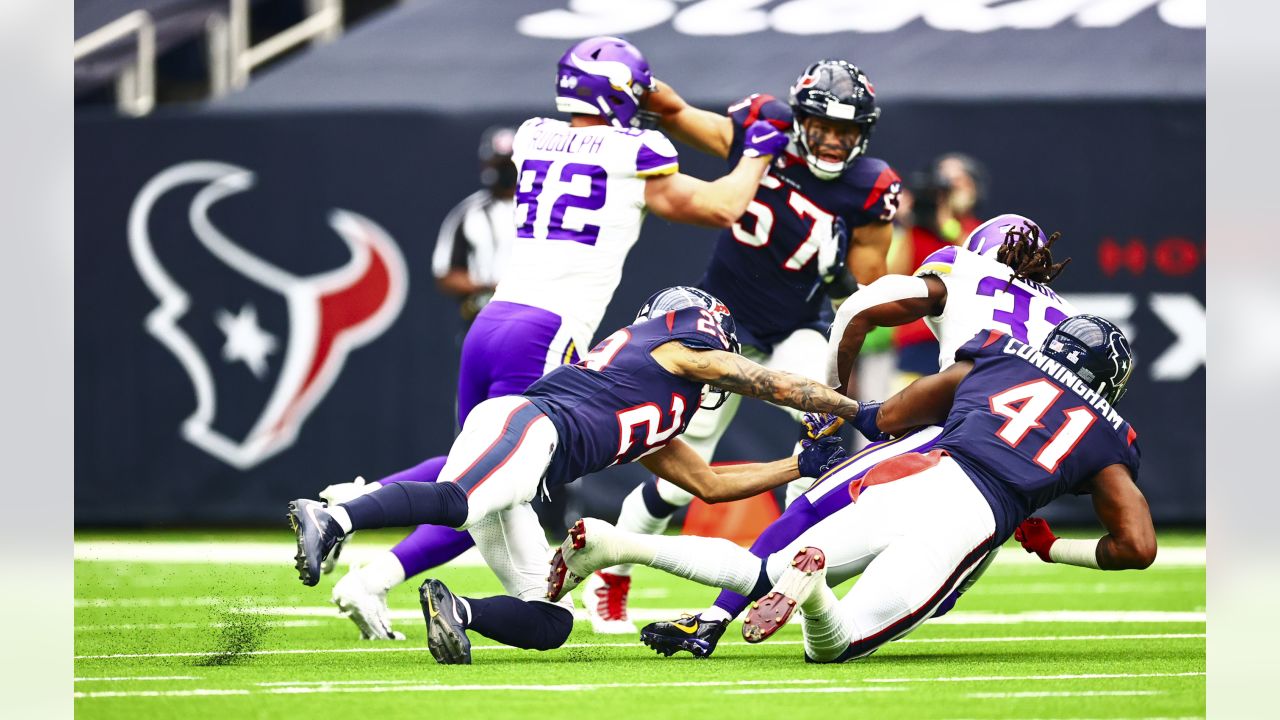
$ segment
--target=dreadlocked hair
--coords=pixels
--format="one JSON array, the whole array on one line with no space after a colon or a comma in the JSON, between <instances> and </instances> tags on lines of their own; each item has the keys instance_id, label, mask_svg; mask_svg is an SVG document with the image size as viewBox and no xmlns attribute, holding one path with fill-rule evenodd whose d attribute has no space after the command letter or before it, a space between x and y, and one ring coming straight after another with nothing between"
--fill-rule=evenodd
<instances>
[{"instance_id":1,"label":"dreadlocked hair","mask_svg":"<svg viewBox=\"0 0 1280 720\"><path fill-rule=\"evenodd\" d=\"M1013 269L1014 273L1009 280L1028 280L1047 285L1053 281L1070 262L1071 257L1055 264L1051 252L1051 247L1061 237L1059 232L1053 232L1042 246L1039 241L1040 231L1035 225L1024 225L1020 227L1011 227L1007 232L1003 243L997 253L997 260Z\"/></svg>"}]
</instances>

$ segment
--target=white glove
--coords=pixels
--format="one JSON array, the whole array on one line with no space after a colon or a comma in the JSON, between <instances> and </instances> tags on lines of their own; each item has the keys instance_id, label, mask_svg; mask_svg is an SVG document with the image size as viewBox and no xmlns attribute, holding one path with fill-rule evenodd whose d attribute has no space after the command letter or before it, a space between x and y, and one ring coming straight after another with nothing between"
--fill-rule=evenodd
<instances>
[{"instance_id":1,"label":"white glove","mask_svg":"<svg viewBox=\"0 0 1280 720\"><path fill-rule=\"evenodd\" d=\"M325 501L328 507L345 503L382 488L380 483L368 483L362 476L358 476L354 481L329 485L319 493L319 497Z\"/></svg>"}]
</instances>

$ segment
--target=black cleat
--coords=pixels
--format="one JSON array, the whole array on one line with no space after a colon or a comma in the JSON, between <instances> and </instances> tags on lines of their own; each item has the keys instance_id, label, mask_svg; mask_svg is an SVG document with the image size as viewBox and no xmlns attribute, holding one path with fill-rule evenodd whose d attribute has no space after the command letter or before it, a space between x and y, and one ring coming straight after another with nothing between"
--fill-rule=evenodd
<instances>
[{"instance_id":1,"label":"black cleat","mask_svg":"<svg viewBox=\"0 0 1280 720\"><path fill-rule=\"evenodd\" d=\"M325 559L334 549L344 536L342 529L326 510L322 502L304 499L299 499L288 503L288 520L296 535L297 544L296 565L300 579L304 585L313 586L317 584L321 575L321 567Z\"/></svg>"},{"instance_id":2,"label":"black cleat","mask_svg":"<svg viewBox=\"0 0 1280 720\"><path fill-rule=\"evenodd\" d=\"M471 646L458 605L458 600L450 590L440 580L426 579L420 588L420 599L427 628L429 650L439 664L471 664Z\"/></svg>"},{"instance_id":3,"label":"black cleat","mask_svg":"<svg viewBox=\"0 0 1280 720\"><path fill-rule=\"evenodd\" d=\"M648 624L641 631L641 641L660 654L669 657L682 649L699 658L709 657L713 653L717 643L728 627L729 620L708 621L696 616L685 614L677 621L660 621Z\"/></svg>"}]
</instances>

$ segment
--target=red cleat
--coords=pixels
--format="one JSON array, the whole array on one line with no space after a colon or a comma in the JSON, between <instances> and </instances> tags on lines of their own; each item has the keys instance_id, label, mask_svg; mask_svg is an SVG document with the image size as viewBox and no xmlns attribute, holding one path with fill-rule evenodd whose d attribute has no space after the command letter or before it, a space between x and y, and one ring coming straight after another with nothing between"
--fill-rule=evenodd
<instances>
[{"instance_id":1,"label":"red cleat","mask_svg":"<svg viewBox=\"0 0 1280 720\"><path fill-rule=\"evenodd\" d=\"M807 547L799 551L788 568L768 594L756 602L749 610L742 629L743 639L750 643L759 643L773 635L789 621L796 608L805 601L818 583L825 582L825 555L819 548Z\"/></svg>"}]
</instances>

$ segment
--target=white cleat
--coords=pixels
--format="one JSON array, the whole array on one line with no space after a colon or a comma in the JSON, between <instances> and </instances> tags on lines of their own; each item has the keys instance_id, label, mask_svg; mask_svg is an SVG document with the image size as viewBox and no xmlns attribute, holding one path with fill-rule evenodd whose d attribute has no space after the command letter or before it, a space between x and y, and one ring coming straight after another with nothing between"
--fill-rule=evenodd
<instances>
[{"instance_id":1,"label":"white cleat","mask_svg":"<svg viewBox=\"0 0 1280 720\"><path fill-rule=\"evenodd\" d=\"M386 592L371 591L366 587L359 569L353 569L337 582L333 589L331 598L343 614L353 621L359 629L363 638L367 640L405 640L406 636L402 633L392 630Z\"/></svg>"},{"instance_id":2,"label":"white cleat","mask_svg":"<svg viewBox=\"0 0 1280 720\"><path fill-rule=\"evenodd\" d=\"M826 584L825 555L822 550L812 547L806 547L800 550L769 593L754 603L748 611L742 627L743 638L749 643L760 643L782 628L819 585Z\"/></svg>"},{"instance_id":3,"label":"white cleat","mask_svg":"<svg viewBox=\"0 0 1280 720\"><path fill-rule=\"evenodd\" d=\"M599 634L632 634L637 632L637 628L627 615L627 601L631 580L629 576L610 574L598 571L591 574L583 583L582 595L586 613L592 624L594 631Z\"/></svg>"},{"instance_id":4,"label":"white cleat","mask_svg":"<svg viewBox=\"0 0 1280 720\"><path fill-rule=\"evenodd\" d=\"M577 521L569 531L568 536L553 555L546 596L556 603L596 571L619 564L617 544L613 539L620 531L605 521L592 518L585 518Z\"/></svg>"}]
</instances>

